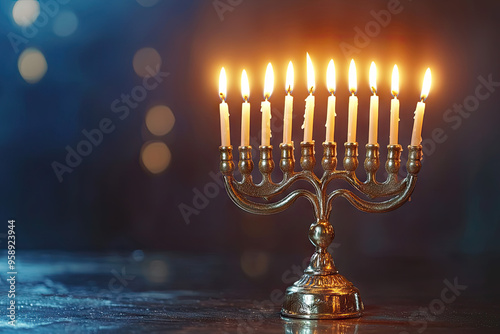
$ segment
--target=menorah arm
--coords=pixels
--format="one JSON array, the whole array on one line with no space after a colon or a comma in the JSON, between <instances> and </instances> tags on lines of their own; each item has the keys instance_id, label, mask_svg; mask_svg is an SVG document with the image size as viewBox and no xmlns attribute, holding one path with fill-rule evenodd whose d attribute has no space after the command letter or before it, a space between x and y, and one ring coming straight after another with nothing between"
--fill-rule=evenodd
<instances>
[{"instance_id":1,"label":"menorah arm","mask_svg":"<svg viewBox=\"0 0 500 334\"><path fill-rule=\"evenodd\" d=\"M310 170L306 170L299 172L294 171L293 145L280 144L281 152L280 167L283 172L283 179L277 183L273 182L271 175L274 168L274 162L272 156L272 146L259 146L260 156L259 167L262 177L262 181L258 184L254 183L251 173L253 169L253 163L251 153L252 148L249 146L239 146L239 151L240 159L238 165L242 178L235 186L238 192L246 196L255 197L262 197L267 199L284 192L295 182L299 180L303 180L310 183L316 192L320 192L320 181L316 175Z\"/></svg>"},{"instance_id":2,"label":"menorah arm","mask_svg":"<svg viewBox=\"0 0 500 334\"><path fill-rule=\"evenodd\" d=\"M328 197L327 204L328 212L332 211L331 210L333 200L338 197L342 197L349 201L351 204L359 210L366 212L379 213L391 211L403 205L410 197L415 187L417 178L413 175L409 175L404 183L406 186L399 194L385 201L377 202L370 201L362 199L351 191L346 189L338 189L332 192Z\"/></svg>"},{"instance_id":3,"label":"menorah arm","mask_svg":"<svg viewBox=\"0 0 500 334\"><path fill-rule=\"evenodd\" d=\"M226 191L233 202L242 209L253 214L265 215L278 213L283 211L290 207L298 198L303 197L307 198L311 203L317 213L319 203L316 196L309 191L304 189L298 189L293 191L283 198L275 202L267 203L258 203L250 200L241 195L237 188L238 184L232 175L225 175L224 180Z\"/></svg>"},{"instance_id":4,"label":"menorah arm","mask_svg":"<svg viewBox=\"0 0 500 334\"><path fill-rule=\"evenodd\" d=\"M395 175L390 175L384 183L380 183L373 179L368 179L367 181L363 182L358 179L355 174L344 171L336 171L332 173L325 173L322 179L322 188L326 190L330 182L337 179L343 180L360 192L366 194L371 198L386 197L401 193L406 186L407 179L405 179L398 181Z\"/></svg>"},{"instance_id":5,"label":"menorah arm","mask_svg":"<svg viewBox=\"0 0 500 334\"><path fill-rule=\"evenodd\" d=\"M400 164L400 155L402 149L400 145L388 145L388 158L386 163L387 179L383 182L377 182L375 175L380 165L379 158L379 146L376 144L370 144L366 145L366 157L364 165L367 176L366 181L361 181L356 175L355 171L358 165L357 152L357 143L346 143L346 152L344 160L344 164L345 170L334 170L326 169L321 181L323 191L325 192L330 182L338 179L346 182L355 189L371 198L390 197L401 193L406 187L406 179L399 181L397 175ZM326 151L328 145L324 143L326 155L333 155Z\"/></svg>"},{"instance_id":6,"label":"menorah arm","mask_svg":"<svg viewBox=\"0 0 500 334\"><path fill-rule=\"evenodd\" d=\"M283 175L283 179L277 183L272 182L270 178L264 177L262 182L259 184L254 184L251 175L244 175L242 181L234 181L236 182L235 186L238 192L246 196L270 198L280 194L287 190L294 182L301 180L309 182L316 191L320 191L320 182L316 175L312 173L304 171L299 172L292 172Z\"/></svg>"}]
</instances>

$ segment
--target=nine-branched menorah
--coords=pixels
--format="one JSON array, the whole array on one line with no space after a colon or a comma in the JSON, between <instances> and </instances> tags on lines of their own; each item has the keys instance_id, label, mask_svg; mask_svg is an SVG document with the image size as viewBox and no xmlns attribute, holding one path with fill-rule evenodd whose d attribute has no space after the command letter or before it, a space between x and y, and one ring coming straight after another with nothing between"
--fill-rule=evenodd
<instances>
[{"instance_id":1,"label":"nine-branched menorah","mask_svg":"<svg viewBox=\"0 0 500 334\"><path fill-rule=\"evenodd\" d=\"M251 175L254 165L252 159L251 146L240 146L238 167L242 176L241 180L236 180L233 174L235 167L233 160L232 146L220 146L220 169L223 175L226 189L229 196L236 205L247 212L263 215L278 213L288 208L300 197L307 198L313 207L316 220L309 228L309 238L316 248L302 277L287 290L281 313L285 316L310 319L335 319L361 316L363 305L357 288L337 271L331 255L327 249L334 237L334 230L329 221L333 201L340 197L344 198L359 210L371 213L391 211L401 206L410 198L416 183L417 175L421 167L422 145L408 145L407 176L403 179L398 178L402 145L389 145L385 167L388 179L381 183L376 180L376 174L380 165L379 144L367 144L364 165L367 180L361 181L355 173L358 166L358 142L345 142L344 170L337 170L336 142L324 142L321 162L324 172L320 179L313 171L316 164L314 142L301 142L300 172L295 171L294 144L280 144L281 153L279 166L284 175L280 183L272 180L271 174L275 167L272 155L272 145L259 147L260 155L258 166L263 181L255 185ZM327 189L330 182L337 179L344 180L353 190L338 188L328 193ZM306 189L291 190L285 195L290 186L301 179L311 183L313 191ZM256 198L264 199L263 203L252 199Z\"/></svg>"}]
</instances>

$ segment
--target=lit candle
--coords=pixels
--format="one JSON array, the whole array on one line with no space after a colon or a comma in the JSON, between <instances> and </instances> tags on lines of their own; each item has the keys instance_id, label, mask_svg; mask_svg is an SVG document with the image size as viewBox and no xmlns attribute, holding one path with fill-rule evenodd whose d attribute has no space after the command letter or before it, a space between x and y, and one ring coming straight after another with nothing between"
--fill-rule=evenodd
<instances>
[{"instance_id":1,"label":"lit candle","mask_svg":"<svg viewBox=\"0 0 500 334\"><path fill-rule=\"evenodd\" d=\"M221 138L221 146L230 146L230 134L229 115L228 106L225 101L227 89L227 84L226 73L224 68L222 68L220 73L219 82L219 94L222 101L220 104L220 116Z\"/></svg>"},{"instance_id":2,"label":"lit candle","mask_svg":"<svg viewBox=\"0 0 500 334\"><path fill-rule=\"evenodd\" d=\"M291 94L293 90L294 79L294 75L293 66L292 62L290 61L288 66L286 78L286 91L287 95L285 97L284 121L283 136L283 144L292 144L292 129L293 97Z\"/></svg>"},{"instance_id":3,"label":"lit candle","mask_svg":"<svg viewBox=\"0 0 500 334\"><path fill-rule=\"evenodd\" d=\"M335 70L333 59L329 63L327 69L327 88L331 95L328 97L327 112L327 120L325 125L326 127L326 142L334 142L334 134L336 111L335 113L336 102L336 98L334 94L336 89Z\"/></svg>"},{"instance_id":4,"label":"lit candle","mask_svg":"<svg viewBox=\"0 0 500 334\"><path fill-rule=\"evenodd\" d=\"M392 75L391 92L394 98L391 100L390 121L390 132L389 145L398 145L399 116L400 103L398 99L399 89L399 74L397 65L394 65Z\"/></svg>"},{"instance_id":5,"label":"lit candle","mask_svg":"<svg viewBox=\"0 0 500 334\"><path fill-rule=\"evenodd\" d=\"M315 88L315 82L314 71L313 67L312 62L308 53L307 54L307 80L308 90L310 94L305 100L306 104L305 108L304 121L302 127L304 130L304 142L312 142L313 126L314 111L315 103L315 98L313 95Z\"/></svg>"},{"instance_id":6,"label":"lit candle","mask_svg":"<svg viewBox=\"0 0 500 334\"><path fill-rule=\"evenodd\" d=\"M379 98L376 94L377 90L376 81L376 67L374 62L372 62L370 67L369 78L370 88L373 93L370 99L370 114L369 131L369 135L368 144L377 144L378 140L378 125L379 103Z\"/></svg>"},{"instance_id":7,"label":"lit candle","mask_svg":"<svg viewBox=\"0 0 500 334\"><path fill-rule=\"evenodd\" d=\"M270 144L271 131L270 127L271 115L271 105L268 100L272 94L274 83L274 79L273 70L270 62L267 67L265 76L264 95L265 100L261 104L262 121L261 126L261 145L265 146L269 146Z\"/></svg>"},{"instance_id":8,"label":"lit candle","mask_svg":"<svg viewBox=\"0 0 500 334\"><path fill-rule=\"evenodd\" d=\"M417 106L415 111L413 132L412 133L411 145L416 146L420 145L421 141L422 141L421 134L423 122L423 118L425 109L425 101L428 96L430 90L431 82L431 72L429 67L425 74L421 95L421 101L417 103Z\"/></svg>"},{"instance_id":9,"label":"lit candle","mask_svg":"<svg viewBox=\"0 0 500 334\"><path fill-rule=\"evenodd\" d=\"M352 143L356 142L356 133L357 119L358 99L355 95L357 90L357 85L356 70L354 60L352 59L350 64L349 71L349 90L351 94L349 98L349 108L348 131L347 142Z\"/></svg>"},{"instance_id":10,"label":"lit candle","mask_svg":"<svg viewBox=\"0 0 500 334\"><path fill-rule=\"evenodd\" d=\"M241 80L241 90L244 101L242 104L242 108L241 131L241 146L249 146L250 121L250 103L248 102L249 96L249 84L247 74L245 70L243 70Z\"/></svg>"}]
</instances>

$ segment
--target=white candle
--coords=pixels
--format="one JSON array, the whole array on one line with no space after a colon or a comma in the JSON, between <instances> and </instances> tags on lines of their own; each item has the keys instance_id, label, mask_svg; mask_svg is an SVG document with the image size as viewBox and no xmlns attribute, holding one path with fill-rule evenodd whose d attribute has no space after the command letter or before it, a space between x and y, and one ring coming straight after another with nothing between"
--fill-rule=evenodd
<instances>
[{"instance_id":1,"label":"white candle","mask_svg":"<svg viewBox=\"0 0 500 334\"><path fill-rule=\"evenodd\" d=\"M371 144L377 144L378 140L378 124L379 102L379 97L375 95L373 95L370 99L370 117L369 138L368 143Z\"/></svg>"},{"instance_id":2,"label":"white candle","mask_svg":"<svg viewBox=\"0 0 500 334\"><path fill-rule=\"evenodd\" d=\"M414 123L411 141L411 146L416 146L420 145L421 141L422 141L421 134L425 109L425 103L421 101L417 103L417 105L416 109L414 113Z\"/></svg>"},{"instance_id":3,"label":"white candle","mask_svg":"<svg viewBox=\"0 0 500 334\"><path fill-rule=\"evenodd\" d=\"M220 116L221 138L221 146L230 146L230 134L229 115L228 106L226 102L225 103L227 82L225 70L226 69L222 68L220 73L219 82L219 94L222 100L220 107Z\"/></svg>"},{"instance_id":4,"label":"white candle","mask_svg":"<svg viewBox=\"0 0 500 334\"><path fill-rule=\"evenodd\" d=\"M374 62L372 62L370 68L369 78L370 86L371 91L372 89L373 95L370 99L370 110L369 135L368 144L377 144L378 140L378 125L379 103L379 98L376 94L377 90L376 81L376 67Z\"/></svg>"},{"instance_id":5,"label":"white candle","mask_svg":"<svg viewBox=\"0 0 500 334\"><path fill-rule=\"evenodd\" d=\"M291 93L293 90L294 77L293 66L292 62L290 61L288 66L286 78L286 90L287 94L285 97L284 121L283 134L283 144L292 144L292 129L293 107L293 97Z\"/></svg>"},{"instance_id":6,"label":"white candle","mask_svg":"<svg viewBox=\"0 0 500 334\"><path fill-rule=\"evenodd\" d=\"M400 103L398 99L399 89L399 74L397 65L394 65L392 76L391 91L394 98L391 100L390 121L390 132L389 145L398 145L398 140L399 120L400 122L399 115Z\"/></svg>"},{"instance_id":7,"label":"white candle","mask_svg":"<svg viewBox=\"0 0 500 334\"><path fill-rule=\"evenodd\" d=\"M312 142L313 128L314 109L315 107L315 98L311 93L305 100L306 103L305 108L304 123L302 127L304 130L304 137L303 141L306 142Z\"/></svg>"},{"instance_id":8,"label":"white candle","mask_svg":"<svg viewBox=\"0 0 500 334\"><path fill-rule=\"evenodd\" d=\"M413 131L412 133L411 144L413 146L419 146L422 140L421 134L425 109L425 104L424 102L428 95L430 90L431 82L431 73L429 67L425 74L424 81L421 94L421 101L417 103L417 106L415 111Z\"/></svg>"},{"instance_id":9,"label":"white candle","mask_svg":"<svg viewBox=\"0 0 500 334\"><path fill-rule=\"evenodd\" d=\"M265 146L269 146L270 144L271 131L270 127L271 115L271 105L268 100L272 93L274 84L274 80L273 71L271 63L269 63L267 67L265 76L264 95L265 100L261 104L262 119L261 128L261 145Z\"/></svg>"},{"instance_id":10,"label":"white candle","mask_svg":"<svg viewBox=\"0 0 500 334\"><path fill-rule=\"evenodd\" d=\"M398 141L399 117L400 102L397 98L397 96L395 96L391 101L390 125L390 135L389 144L392 145L397 145Z\"/></svg>"},{"instance_id":11,"label":"white candle","mask_svg":"<svg viewBox=\"0 0 500 334\"><path fill-rule=\"evenodd\" d=\"M335 97L332 92L332 95L328 97L327 112L326 133L326 142L334 142L334 136L335 120L336 114L335 110L336 104L336 97Z\"/></svg>"},{"instance_id":12,"label":"white candle","mask_svg":"<svg viewBox=\"0 0 500 334\"><path fill-rule=\"evenodd\" d=\"M242 108L241 131L241 146L249 146L250 120L250 103L248 102L249 94L249 84L247 74L245 70L243 70L242 75L241 82L241 86L242 96L244 100L242 104Z\"/></svg>"},{"instance_id":13,"label":"white candle","mask_svg":"<svg viewBox=\"0 0 500 334\"><path fill-rule=\"evenodd\" d=\"M349 71L349 89L352 95L349 97L348 134L347 138L347 142L352 143L356 142L356 133L357 119L358 99L355 95L357 88L356 70L354 60L351 60Z\"/></svg>"},{"instance_id":14,"label":"white candle","mask_svg":"<svg viewBox=\"0 0 500 334\"><path fill-rule=\"evenodd\" d=\"M269 101L267 99L261 103L261 111L262 115L261 126L262 131L261 136L261 145L265 146L269 146L270 144L271 131L270 130L271 110L271 106Z\"/></svg>"},{"instance_id":15,"label":"white candle","mask_svg":"<svg viewBox=\"0 0 500 334\"><path fill-rule=\"evenodd\" d=\"M314 111L315 105L315 98L313 94L315 87L315 82L314 71L313 67L312 62L308 53L307 54L307 78L308 90L311 94L305 99L306 104L305 106L304 123L302 127L304 130L304 142L312 142L313 128Z\"/></svg>"},{"instance_id":16,"label":"white candle","mask_svg":"<svg viewBox=\"0 0 500 334\"><path fill-rule=\"evenodd\" d=\"M325 142L334 142L334 134L336 111L335 113L336 102L336 98L334 94L336 89L335 74L335 69L333 60L330 60L329 64L327 68L327 89L332 95L328 97L327 110L327 120L325 125L326 127L326 137Z\"/></svg>"}]
</instances>

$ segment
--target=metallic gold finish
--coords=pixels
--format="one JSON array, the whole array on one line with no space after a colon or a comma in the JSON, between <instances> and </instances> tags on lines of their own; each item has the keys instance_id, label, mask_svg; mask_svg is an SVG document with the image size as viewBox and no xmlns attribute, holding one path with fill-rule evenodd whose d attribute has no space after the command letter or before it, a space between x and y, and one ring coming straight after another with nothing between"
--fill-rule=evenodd
<instances>
[{"instance_id":1,"label":"metallic gold finish","mask_svg":"<svg viewBox=\"0 0 500 334\"><path fill-rule=\"evenodd\" d=\"M318 178L313 171L316 162L313 142L301 142L301 155L300 164L302 171L294 172L295 162L293 144L280 144L281 152L279 166L283 174L282 180L276 183L270 178L275 166L272 156L272 146L259 146L260 158L258 166L263 177L261 183L255 184L252 180L253 165L250 146L239 147L239 161L238 166L243 178L239 181L233 177L234 166L231 146L227 147L220 147L221 160L220 167L228 195L236 205L248 212L261 215L278 213L288 208L300 197L306 197L313 207L316 219L309 228L309 239L316 248L308 266L300 279L287 289L285 300L281 312L283 316L307 319L336 319L358 317L362 314L363 306L358 289L337 271L331 255L327 249L334 237L334 230L329 221L333 201L341 196L359 210L372 213L391 211L403 205L409 198L415 186L417 175L421 168L422 146L408 146L409 151L407 165L408 175L402 180L398 180L402 147L398 145L389 145L385 167L388 174L387 179L381 183L376 180L376 173L380 166L379 144L367 144L364 168L367 176L365 181L360 181L355 174L358 164L358 143L345 143L344 170L337 170L336 143L327 142L323 143L323 155L321 162L324 171L322 177ZM284 193L297 180L309 181L314 190L294 189L281 199L273 200L275 196ZM352 187L354 191L340 188L328 193L327 188L330 182L337 179L342 180ZM266 203L255 202L250 198L265 198ZM386 200L372 200L382 198Z\"/></svg>"}]
</instances>

